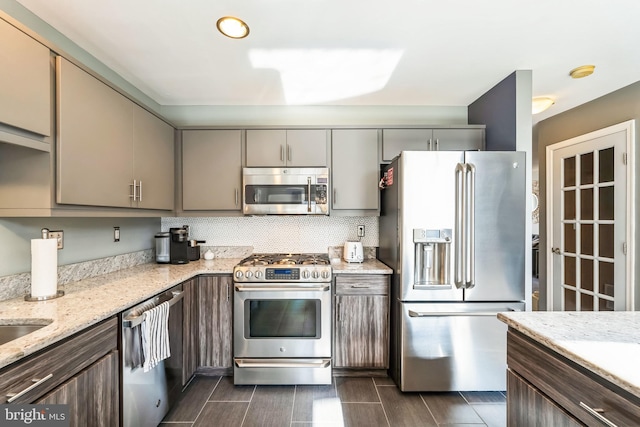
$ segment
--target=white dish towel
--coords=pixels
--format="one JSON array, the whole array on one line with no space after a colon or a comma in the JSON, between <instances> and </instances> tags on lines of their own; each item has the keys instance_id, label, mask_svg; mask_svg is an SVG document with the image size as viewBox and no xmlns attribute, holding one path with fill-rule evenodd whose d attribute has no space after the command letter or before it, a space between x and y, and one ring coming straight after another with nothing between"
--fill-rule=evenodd
<instances>
[{"instance_id":1,"label":"white dish towel","mask_svg":"<svg viewBox=\"0 0 640 427\"><path fill-rule=\"evenodd\" d=\"M169 333L168 328L169 306L169 302L165 302L142 313L143 318L141 326L142 334L142 348L144 357L143 368L144 372L147 372L155 367L159 363L170 356Z\"/></svg>"}]
</instances>

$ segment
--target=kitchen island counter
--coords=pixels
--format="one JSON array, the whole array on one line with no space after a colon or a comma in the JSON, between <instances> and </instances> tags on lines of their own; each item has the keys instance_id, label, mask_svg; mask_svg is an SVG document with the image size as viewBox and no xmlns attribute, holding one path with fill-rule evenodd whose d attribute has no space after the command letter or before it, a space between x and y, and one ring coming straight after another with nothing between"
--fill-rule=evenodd
<instances>
[{"instance_id":1,"label":"kitchen island counter","mask_svg":"<svg viewBox=\"0 0 640 427\"><path fill-rule=\"evenodd\" d=\"M637 366L640 355L640 312L510 312L498 314L498 318L507 324L510 329L520 332L543 346L548 348L635 396L640 397L640 371Z\"/></svg>"}]
</instances>

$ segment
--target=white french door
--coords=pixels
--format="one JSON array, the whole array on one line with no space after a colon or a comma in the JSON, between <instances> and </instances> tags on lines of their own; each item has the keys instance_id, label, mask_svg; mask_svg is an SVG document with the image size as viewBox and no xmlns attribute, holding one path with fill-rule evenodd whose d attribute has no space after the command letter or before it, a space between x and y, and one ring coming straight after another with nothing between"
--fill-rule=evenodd
<instances>
[{"instance_id":1,"label":"white french door","mask_svg":"<svg viewBox=\"0 0 640 427\"><path fill-rule=\"evenodd\" d=\"M630 280L631 270L628 262L632 236L630 224L632 202L630 198L632 182L627 159L631 160L630 151L632 146L634 123L630 121L552 145L547 148L548 181L547 204L547 232L551 246L548 253L548 295L547 306L553 310L572 311L607 311L632 309L633 299L633 288Z\"/></svg>"}]
</instances>

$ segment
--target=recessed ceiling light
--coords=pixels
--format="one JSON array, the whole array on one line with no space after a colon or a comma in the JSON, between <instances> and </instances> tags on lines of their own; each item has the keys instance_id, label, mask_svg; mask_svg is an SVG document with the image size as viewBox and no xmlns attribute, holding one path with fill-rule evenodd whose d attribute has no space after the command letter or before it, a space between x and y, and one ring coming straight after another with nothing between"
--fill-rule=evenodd
<instances>
[{"instance_id":1,"label":"recessed ceiling light","mask_svg":"<svg viewBox=\"0 0 640 427\"><path fill-rule=\"evenodd\" d=\"M219 31L224 35L228 37L238 39L242 38L247 37L250 31L248 26L245 22L238 18L229 16L220 18L217 22L216 25Z\"/></svg>"},{"instance_id":2,"label":"recessed ceiling light","mask_svg":"<svg viewBox=\"0 0 640 427\"><path fill-rule=\"evenodd\" d=\"M532 100L532 114L536 114L540 113L544 111L550 107L555 103L555 100L549 97L534 97Z\"/></svg>"},{"instance_id":3,"label":"recessed ceiling light","mask_svg":"<svg viewBox=\"0 0 640 427\"><path fill-rule=\"evenodd\" d=\"M573 78L576 79L586 77L590 75L594 72L595 66L593 65L584 65L579 67L578 67L570 71L569 75Z\"/></svg>"}]
</instances>

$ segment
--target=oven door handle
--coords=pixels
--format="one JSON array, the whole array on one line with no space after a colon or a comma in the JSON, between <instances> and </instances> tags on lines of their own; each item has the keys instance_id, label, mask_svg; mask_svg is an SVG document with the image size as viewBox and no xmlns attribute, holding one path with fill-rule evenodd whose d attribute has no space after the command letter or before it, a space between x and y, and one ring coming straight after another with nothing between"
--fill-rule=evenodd
<instances>
[{"instance_id":1,"label":"oven door handle","mask_svg":"<svg viewBox=\"0 0 640 427\"><path fill-rule=\"evenodd\" d=\"M271 291L284 291L305 292L330 291L330 284L315 285L293 286L279 286L269 285L263 286L235 284L235 290L239 292Z\"/></svg>"},{"instance_id":2,"label":"oven door handle","mask_svg":"<svg viewBox=\"0 0 640 427\"><path fill-rule=\"evenodd\" d=\"M296 361L295 359L235 359L234 362L238 368L325 368L331 365L331 359L307 360Z\"/></svg>"}]
</instances>

